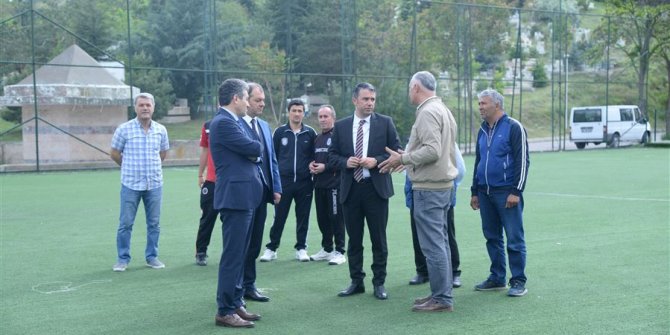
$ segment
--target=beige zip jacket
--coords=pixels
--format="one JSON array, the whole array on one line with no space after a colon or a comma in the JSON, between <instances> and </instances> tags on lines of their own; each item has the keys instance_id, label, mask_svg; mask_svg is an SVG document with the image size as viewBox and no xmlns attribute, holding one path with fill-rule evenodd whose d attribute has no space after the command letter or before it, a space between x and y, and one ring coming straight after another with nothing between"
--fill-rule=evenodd
<instances>
[{"instance_id":1,"label":"beige zip jacket","mask_svg":"<svg viewBox=\"0 0 670 335\"><path fill-rule=\"evenodd\" d=\"M434 96L421 103L416 109L416 119L411 131L410 138L405 152L401 157L401 161L407 168L407 173L412 183L414 190L445 190L453 187L453 182L458 174L454 149L457 126L452 114L439 97Z\"/></svg>"}]
</instances>

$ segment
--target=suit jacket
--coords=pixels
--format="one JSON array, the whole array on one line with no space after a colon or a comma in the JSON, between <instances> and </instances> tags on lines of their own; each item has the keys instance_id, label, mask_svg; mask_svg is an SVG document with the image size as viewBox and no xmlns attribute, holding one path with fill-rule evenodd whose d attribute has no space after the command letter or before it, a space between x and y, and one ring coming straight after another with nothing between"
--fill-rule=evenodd
<instances>
[{"instance_id":1,"label":"suit jacket","mask_svg":"<svg viewBox=\"0 0 670 335\"><path fill-rule=\"evenodd\" d=\"M355 156L355 151L353 139L353 128L354 116L352 115L336 122L334 128L332 138L332 143L329 149L329 154L328 163L341 171L340 190L340 202L344 203L348 197L351 186L354 182L354 169L346 167L346 163L349 157ZM400 149L400 144L395 126L391 118L382 114L373 113L370 118L370 123L369 138L367 152L367 157L374 157L378 164L389 158L389 154L385 151L385 147L395 150ZM391 174L379 174L379 169L376 167L369 170L371 180L378 195L383 199L387 199L394 195Z\"/></svg>"},{"instance_id":2,"label":"suit jacket","mask_svg":"<svg viewBox=\"0 0 670 335\"><path fill-rule=\"evenodd\" d=\"M282 193L281 181L279 173L278 163L273 144L272 131L269 125L266 121L259 118L256 118L258 126L259 126L263 134L264 145L267 152L267 156L271 159L269 160L271 173L269 184L272 185L271 193L276 193ZM271 194L268 203L274 203L274 198L273 194Z\"/></svg>"},{"instance_id":3,"label":"suit jacket","mask_svg":"<svg viewBox=\"0 0 670 335\"><path fill-rule=\"evenodd\" d=\"M260 142L252 138L248 132L222 107L210 123L210 150L216 170L217 179L214 196L214 208L218 210L223 209L247 210L254 209L260 205L263 191L260 177L258 164L249 159L260 157L261 153L261 146Z\"/></svg>"}]
</instances>

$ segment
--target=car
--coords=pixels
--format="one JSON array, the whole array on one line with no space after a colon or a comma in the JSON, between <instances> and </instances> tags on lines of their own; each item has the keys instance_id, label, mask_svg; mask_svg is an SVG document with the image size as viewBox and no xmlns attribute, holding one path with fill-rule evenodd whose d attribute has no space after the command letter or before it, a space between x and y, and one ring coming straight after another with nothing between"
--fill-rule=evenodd
<instances>
[{"instance_id":1,"label":"car","mask_svg":"<svg viewBox=\"0 0 670 335\"><path fill-rule=\"evenodd\" d=\"M569 126L570 140L575 143L577 149L584 149L589 142L598 145L604 142L609 147L617 148L621 142L631 142L646 143L649 141L651 133L651 127L647 119L636 105L610 105L606 106L597 106L573 107L570 113Z\"/></svg>"}]
</instances>

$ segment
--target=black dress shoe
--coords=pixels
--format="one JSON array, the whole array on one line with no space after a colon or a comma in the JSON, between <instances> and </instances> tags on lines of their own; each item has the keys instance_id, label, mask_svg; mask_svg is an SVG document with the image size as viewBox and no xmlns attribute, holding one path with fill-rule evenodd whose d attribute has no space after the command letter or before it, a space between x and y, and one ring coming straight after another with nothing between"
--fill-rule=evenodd
<instances>
[{"instance_id":1,"label":"black dress shoe","mask_svg":"<svg viewBox=\"0 0 670 335\"><path fill-rule=\"evenodd\" d=\"M381 286L375 286L374 289L374 296L378 299L382 300L386 300L388 297L387 293L383 285L379 285Z\"/></svg>"},{"instance_id":2,"label":"black dress shoe","mask_svg":"<svg viewBox=\"0 0 670 335\"><path fill-rule=\"evenodd\" d=\"M419 285L425 283L429 281L429 279L427 276L423 276L423 275L418 274L412 278L409 282L409 285Z\"/></svg>"},{"instance_id":3,"label":"black dress shoe","mask_svg":"<svg viewBox=\"0 0 670 335\"><path fill-rule=\"evenodd\" d=\"M271 301L269 297L262 294L257 290L252 290L254 291L249 291L245 292L244 297L246 299L247 299L259 302L266 302Z\"/></svg>"},{"instance_id":4,"label":"black dress shoe","mask_svg":"<svg viewBox=\"0 0 670 335\"><path fill-rule=\"evenodd\" d=\"M351 285L338 293L338 296L343 297L351 296L351 295L363 293L365 292L365 288L363 284L361 283L351 283Z\"/></svg>"}]
</instances>

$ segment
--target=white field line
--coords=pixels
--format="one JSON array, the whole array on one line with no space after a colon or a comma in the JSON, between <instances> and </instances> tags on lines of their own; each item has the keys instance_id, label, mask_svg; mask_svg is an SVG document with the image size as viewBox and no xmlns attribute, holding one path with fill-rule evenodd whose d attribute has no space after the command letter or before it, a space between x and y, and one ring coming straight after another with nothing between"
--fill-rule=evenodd
<instances>
[{"instance_id":1,"label":"white field line","mask_svg":"<svg viewBox=\"0 0 670 335\"><path fill-rule=\"evenodd\" d=\"M607 200L630 201L644 201L661 202L665 202L670 203L670 199L654 198L646 198L624 197L605 196L593 195L569 194L560 193L540 192L529 192L527 191L523 194L532 195L551 196L562 197L577 198L600 199ZM394 187L396 191L396 195L404 195L404 183L393 183ZM400 192L397 191L400 190Z\"/></svg>"},{"instance_id":2,"label":"white field line","mask_svg":"<svg viewBox=\"0 0 670 335\"><path fill-rule=\"evenodd\" d=\"M570 194L557 193L541 192L523 192L526 194L538 195L551 196L561 197L580 198L599 199L608 200L633 201L642 201L665 202L669 202L670 204L670 199L652 198L646 198L624 197L606 196L592 195Z\"/></svg>"}]
</instances>

